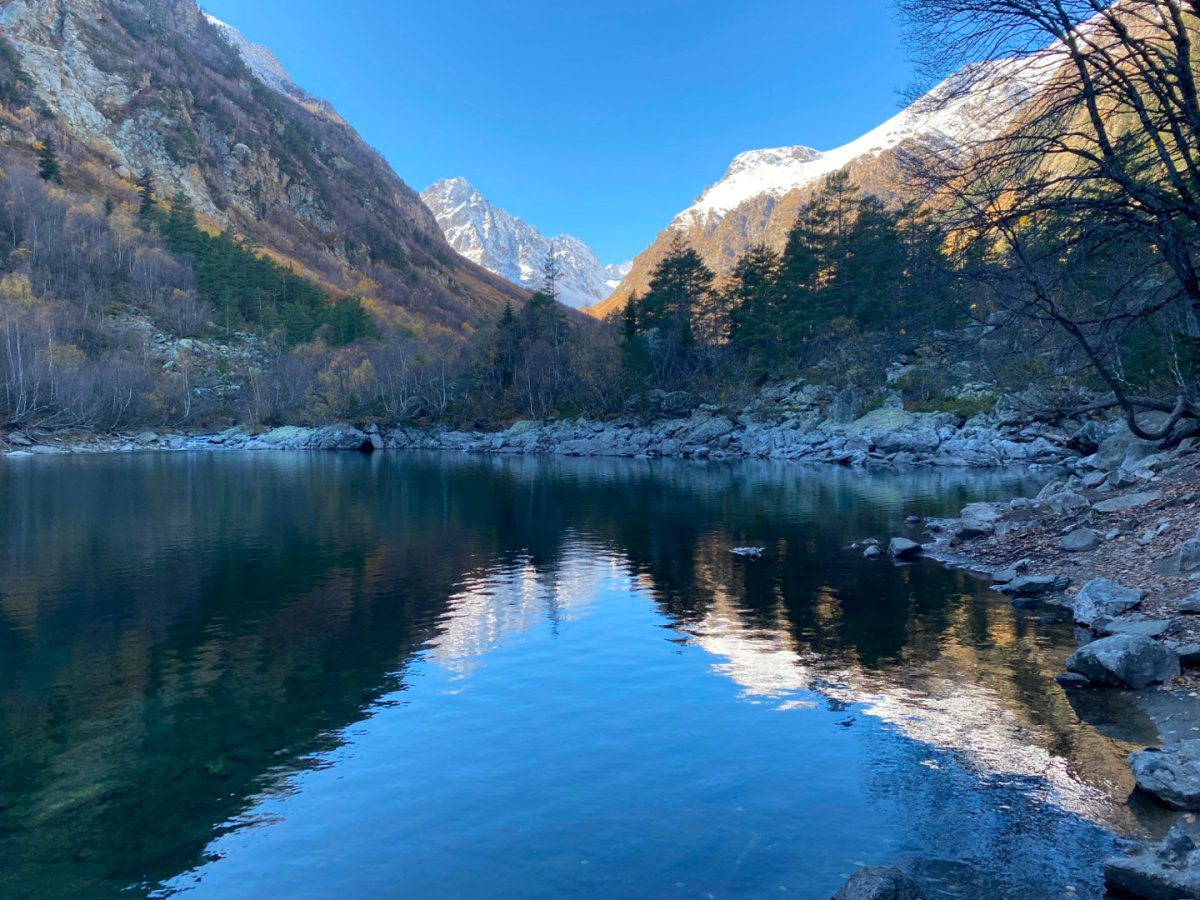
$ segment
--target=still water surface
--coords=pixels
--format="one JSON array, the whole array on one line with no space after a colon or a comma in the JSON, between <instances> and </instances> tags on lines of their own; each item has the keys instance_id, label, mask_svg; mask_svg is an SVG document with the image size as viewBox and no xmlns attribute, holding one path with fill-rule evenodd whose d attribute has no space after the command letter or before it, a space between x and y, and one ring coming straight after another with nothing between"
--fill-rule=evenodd
<instances>
[{"instance_id":1,"label":"still water surface","mask_svg":"<svg viewBox=\"0 0 1200 900\"><path fill-rule=\"evenodd\" d=\"M828 897L859 864L897 864L916 872L934 897L1100 897L1100 865L1118 837L1142 831L1128 806L1127 740L1154 740L1153 726L1111 737L1109 700L1067 696L1050 680L1074 646L1069 627L1014 608L961 571L864 561L850 542L904 532L904 516L952 514L966 502L1029 491L1027 475L873 474L785 465L273 453L121 456L0 461L0 897L192 897L199 898ZM766 560L743 563L727 551L745 542L769 547Z\"/></svg>"}]
</instances>

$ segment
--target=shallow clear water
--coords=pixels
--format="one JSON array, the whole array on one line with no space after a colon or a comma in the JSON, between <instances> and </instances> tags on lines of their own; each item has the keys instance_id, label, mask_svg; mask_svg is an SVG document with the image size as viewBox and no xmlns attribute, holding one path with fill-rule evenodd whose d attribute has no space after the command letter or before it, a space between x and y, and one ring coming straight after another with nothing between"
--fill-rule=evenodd
<instances>
[{"instance_id":1,"label":"shallow clear water","mask_svg":"<svg viewBox=\"0 0 1200 900\"><path fill-rule=\"evenodd\" d=\"M929 564L865 562L850 542L904 532L904 516L951 514L965 503L1029 490L1021 476L956 473L872 474L786 465L274 453L118 456L0 462L0 896L49 898L154 896L237 897L828 897L859 864L902 864L918 874L933 897L1099 897L1101 863L1119 835L1141 831L1128 806L1127 742L1110 736L1111 703L1097 693L1069 699L1051 680L1073 648L1070 628L1015 609L968 576ZM727 550L745 542L769 547L764 561L742 562Z\"/></svg>"}]
</instances>

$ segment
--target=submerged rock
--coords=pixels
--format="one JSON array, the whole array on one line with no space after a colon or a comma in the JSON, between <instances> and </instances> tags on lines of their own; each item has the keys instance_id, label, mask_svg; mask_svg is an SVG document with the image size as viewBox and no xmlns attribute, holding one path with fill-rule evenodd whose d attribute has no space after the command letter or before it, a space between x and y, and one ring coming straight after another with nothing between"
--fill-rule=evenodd
<instances>
[{"instance_id":1,"label":"submerged rock","mask_svg":"<svg viewBox=\"0 0 1200 900\"><path fill-rule=\"evenodd\" d=\"M1065 590L1070 585L1070 577L1063 575L1046 575L1044 576L1018 576L1007 583L994 588L998 591L1016 596L1033 596Z\"/></svg>"},{"instance_id":2,"label":"submerged rock","mask_svg":"<svg viewBox=\"0 0 1200 900\"><path fill-rule=\"evenodd\" d=\"M916 883L899 869L883 867L865 867L854 874L834 896L832 900L924 900L924 894Z\"/></svg>"},{"instance_id":3,"label":"submerged rock","mask_svg":"<svg viewBox=\"0 0 1200 900\"><path fill-rule=\"evenodd\" d=\"M890 556L896 559L903 559L912 558L921 554L923 549L922 545L908 539L901 537L895 537L890 540L888 551Z\"/></svg>"},{"instance_id":4,"label":"submerged rock","mask_svg":"<svg viewBox=\"0 0 1200 900\"><path fill-rule=\"evenodd\" d=\"M1129 754L1128 761L1139 789L1152 795L1167 805L1182 810L1200 810L1200 739L1192 739L1161 750L1151 748Z\"/></svg>"},{"instance_id":5,"label":"submerged rock","mask_svg":"<svg viewBox=\"0 0 1200 900\"><path fill-rule=\"evenodd\" d=\"M1088 677L1074 672L1064 672L1055 677L1056 682L1064 688L1073 689L1082 689L1090 687L1092 683Z\"/></svg>"},{"instance_id":6,"label":"submerged rock","mask_svg":"<svg viewBox=\"0 0 1200 900\"><path fill-rule=\"evenodd\" d=\"M1179 657L1176 653L1153 639L1144 636L1120 634L1098 640L1082 647L1067 660L1066 666L1068 670L1085 676L1095 683L1121 688L1139 689L1155 684L1167 682L1179 676L1181 672Z\"/></svg>"},{"instance_id":7,"label":"submerged rock","mask_svg":"<svg viewBox=\"0 0 1200 900\"><path fill-rule=\"evenodd\" d=\"M763 555L765 548L759 547L734 547L730 552L734 555L745 558L752 559L760 559Z\"/></svg>"}]
</instances>

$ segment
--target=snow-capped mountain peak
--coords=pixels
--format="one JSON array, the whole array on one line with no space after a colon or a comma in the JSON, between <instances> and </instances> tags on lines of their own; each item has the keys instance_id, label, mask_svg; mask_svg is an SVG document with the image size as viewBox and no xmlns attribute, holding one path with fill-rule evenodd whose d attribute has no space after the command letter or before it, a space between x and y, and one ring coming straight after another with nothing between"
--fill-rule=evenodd
<instances>
[{"instance_id":1,"label":"snow-capped mountain peak","mask_svg":"<svg viewBox=\"0 0 1200 900\"><path fill-rule=\"evenodd\" d=\"M541 288L548 259L553 255L559 270L557 285L560 301L577 308L593 305L607 298L631 269L632 263L605 266L584 242L570 235L548 238L531 225L493 205L464 178L454 178L435 182L420 197L433 213L451 246L462 255L505 279L531 290Z\"/></svg>"},{"instance_id":2,"label":"snow-capped mountain peak","mask_svg":"<svg viewBox=\"0 0 1200 900\"><path fill-rule=\"evenodd\" d=\"M695 204L675 218L674 226L684 228L704 220L720 219L746 201L765 195L781 196L813 183L864 156L878 156L908 141L947 147L962 146L994 136L1007 127L1029 98L1043 87L1062 64L1061 49L1051 48L1030 57L1000 61L959 71L883 124L843 146L824 152L801 146L756 150L738 154L722 179L704 191Z\"/></svg>"},{"instance_id":3,"label":"snow-capped mountain peak","mask_svg":"<svg viewBox=\"0 0 1200 900\"><path fill-rule=\"evenodd\" d=\"M225 42L236 50L253 75L268 87L300 104L315 114L327 119L339 122L343 121L329 102L311 95L296 84L281 62L269 48L251 42L236 28L205 12L205 18L217 31Z\"/></svg>"}]
</instances>

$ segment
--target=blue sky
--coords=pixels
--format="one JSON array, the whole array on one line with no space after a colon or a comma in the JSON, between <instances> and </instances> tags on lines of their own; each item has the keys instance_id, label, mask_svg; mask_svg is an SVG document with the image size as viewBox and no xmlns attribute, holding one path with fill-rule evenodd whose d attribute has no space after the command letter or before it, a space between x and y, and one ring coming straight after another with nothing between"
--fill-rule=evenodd
<instances>
[{"instance_id":1,"label":"blue sky","mask_svg":"<svg viewBox=\"0 0 1200 900\"><path fill-rule=\"evenodd\" d=\"M301 86L329 100L417 191L441 177L465 176L495 203L551 235L566 232L588 241L606 263L621 261L644 249L673 216L722 175L732 157L745 150L802 143L826 150L864 133L894 113L911 74L889 0L558 0L462 0L425 3L414 0L202 0L207 10L273 50Z\"/></svg>"}]
</instances>

